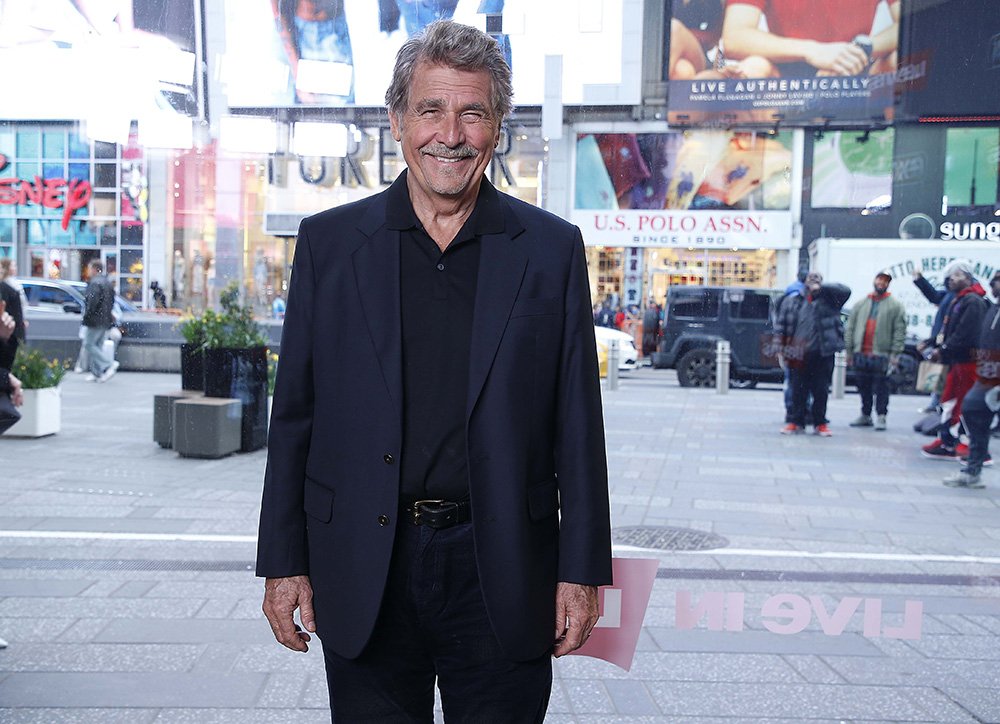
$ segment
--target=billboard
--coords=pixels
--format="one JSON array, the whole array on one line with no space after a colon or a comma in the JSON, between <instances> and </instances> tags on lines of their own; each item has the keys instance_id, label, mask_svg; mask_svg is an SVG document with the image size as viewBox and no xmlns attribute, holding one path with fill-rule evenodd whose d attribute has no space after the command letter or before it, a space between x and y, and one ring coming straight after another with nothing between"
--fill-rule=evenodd
<instances>
[{"instance_id":1,"label":"billboard","mask_svg":"<svg viewBox=\"0 0 1000 724\"><path fill-rule=\"evenodd\" d=\"M449 19L486 30L500 42L514 75L515 105L541 105L544 99L544 56L563 55L563 102L567 104L597 102L589 98L587 86L622 85L623 9L628 0L596 0L586 3L564 0L541 3L516 0L330 0L325 2L286 0L224 0L226 50L221 59L220 79L228 107L352 106L382 107L397 51L405 40L435 20ZM640 103L638 83L628 83L637 89L631 98L616 94L613 103ZM625 50L638 56L639 48Z\"/></svg>"},{"instance_id":2,"label":"billboard","mask_svg":"<svg viewBox=\"0 0 1000 724\"><path fill-rule=\"evenodd\" d=\"M811 208L841 208L883 210L891 205L893 163L894 129L861 133L855 132L827 132L814 141L811 192Z\"/></svg>"},{"instance_id":3,"label":"billboard","mask_svg":"<svg viewBox=\"0 0 1000 724\"><path fill-rule=\"evenodd\" d=\"M579 133L576 140L573 222L580 226L589 245L713 248L728 249L791 248L791 133L687 131L664 133Z\"/></svg>"},{"instance_id":4,"label":"billboard","mask_svg":"<svg viewBox=\"0 0 1000 724\"><path fill-rule=\"evenodd\" d=\"M678 125L695 125L707 123L816 124L828 121L872 121L891 113L896 72L900 0L672 0L668 52L663 72L669 84L668 121Z\"/></svg>"},{"instance_id":5,"label":"billboard","mask_svg":"<svg viewBox=\"0 0 1000 724\"><path fill-rule=\"evenodd\" d=\"M7 99L0 114L6 119L76 119L109 115L113 108L114 114L132 119L163 111L193 116L199 113L195 79L195 0L119 0L115 2L94 3L83 0L20 0L0 3L0 64L9 71L0 75L0 97Z\"/></svg>"}]
</instances>

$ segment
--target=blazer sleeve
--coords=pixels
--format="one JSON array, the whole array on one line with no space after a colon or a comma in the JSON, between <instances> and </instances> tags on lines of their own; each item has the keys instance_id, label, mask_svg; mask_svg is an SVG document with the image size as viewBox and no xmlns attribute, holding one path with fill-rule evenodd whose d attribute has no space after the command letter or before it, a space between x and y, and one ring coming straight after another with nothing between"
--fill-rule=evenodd
<instances>
[{"instance_id":1,"label":"blazer sleeve","mask_svg":"<svg viewBox=\"0 0 1000 724\"><path fill-rule=\"evenodd\" d=\"M282 577L308 574L309 566L306 539L306 527L303 503L305 471L313 424L314 399L312 359L315 276L309 237L304 223L300 229L294 257L283 329L268 440L268 457L265 471L258 539L256 574L265 577Z\"/></svg>"},{"instance_id":2,"label":"blazer sleeve","mask_svg":"<svg viewBox=\"0 0 1000 724\"><path fill-rule=\"evenodd\" d=\"M555 443L556 468L560 499L560 517L558 581L589 585L606 585L612 582L609 496L605 440L598 363L587 268L582 237L576 228L569 278L564 295L565 322L561 344L560 370L557 391L557 413Z\"/></svg>"}]
</instances>

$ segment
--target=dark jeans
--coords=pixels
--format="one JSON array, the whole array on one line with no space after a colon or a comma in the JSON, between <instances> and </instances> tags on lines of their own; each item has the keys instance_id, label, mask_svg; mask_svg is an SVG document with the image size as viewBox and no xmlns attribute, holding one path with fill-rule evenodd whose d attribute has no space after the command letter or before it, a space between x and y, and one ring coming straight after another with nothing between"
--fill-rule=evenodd
<instances>
[{"instance_id":1,"label":"dark jeans","mask_svg":"<svg viewBox=\"0 0 1000 724\"><path fill-rule=\"evenodd\" d=\"M855 370L855 377L861 401L861 414L871 416L874 402L875 410L878 415L886 415L888 411L889 391L889 378L885 372L873 371L863 371Z\"/></svg>"},{"instance_id":2,"label":"dark jeans","mask_svg":"<svg viewBox=\"0 0 1000 724\"><path fill-rule=\"evenodd\" d=\"M792 388L792 412L790 421L800 426L805 426L808 396L812 395L811 415L813 425L827 424L826 412L830 384L834 367L834 355L824 356L813 353L806 353L803 360L789 362L790 375L789 377Z\"/></svg>"},{"instance_id":3,"label":"dark jeans","mask_svg":"<svg viewBox=\"0 0 1000 724\"><path fill-rule=\"evenodd\" d=\"M468 523L437 531L400 519L386 592L373 637L358 659L347 660L326 649L325 655L333 722L433 722L434 685L436 677L447 722L543 722L552 684L551 654L524 663L507 660L493 633L484 604L476 564L472 525Z\"/></svg>"},{"instance_id":4,"label":"dark jeans","mask_svg":"<svg viewBox=\"0 0 1000 724\"><path fill-rule=\"evenodd\" d=\"M989 453L990 429L995 412L986 405L985 394L990 389L977 381L971 389L965 396L962 402L961 416L969 439L969 453L965 467L966 472L977 475L981 470L984 461Z\"/></svg>"}]
</instances>

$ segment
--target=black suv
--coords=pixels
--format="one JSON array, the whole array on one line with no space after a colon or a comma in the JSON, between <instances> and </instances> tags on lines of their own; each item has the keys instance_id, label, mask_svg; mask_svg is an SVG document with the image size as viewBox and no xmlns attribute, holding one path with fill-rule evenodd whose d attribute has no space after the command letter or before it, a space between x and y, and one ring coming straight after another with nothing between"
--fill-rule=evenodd
<instances>
[{"instance_id":1,"label":"black suv","mask_svg":"<svg viewBox=\"0 0 1000 724\"><path fill-rule=\"evenodd\" d=\"M671 286L668 291L660 344L652 356L653 368L676 368L680 385L687 387L715 387L715 344L721 339L731 343L730 377L733 381L752 385L759 381L783 381L783 376L772 346L774 308L783 295L782 290L695 286Z\"/></svg>"},{"instance_id":2,"label":"black suv","mask_svg":"<svg viewBox=\"0 0 1000 724\"><path fill-rule=\"evenodd\" d=\"M668 291L661 338L658 349L652 356L653 368L676 368L680 385L687 387L714 387L716 379L715 350L717 340L728 340L731 345L730 379L738 386L754 386L758 382L783 382L783 371L779 368L773 341L773 323L776 307L784 296L784 290L694 286L671 286ZM913 393L920 356L914 345L915 340L908 340L898 366L890 377L890 390L894 393ZM847 369L847 384L853 384L852 369Z\"/></svg>"}]
</instances>

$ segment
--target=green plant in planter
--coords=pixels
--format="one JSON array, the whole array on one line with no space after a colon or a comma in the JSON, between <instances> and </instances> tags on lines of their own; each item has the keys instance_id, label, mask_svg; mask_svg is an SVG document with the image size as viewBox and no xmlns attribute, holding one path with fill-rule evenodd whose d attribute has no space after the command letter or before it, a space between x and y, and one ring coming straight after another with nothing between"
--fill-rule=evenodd
<instances>
[{"instance_id":1,"label":"green plant in planter","mask_svg":"<svg viewBox=\"0 0 1000 724\"><path fill-rule=\"evenodd\" d=\"M196 315L190 314L184 318L176 325L187 344L197 347L204 347L206 342L206 330L203 315Z\"/></svg>"},{"instance_id":2,"label":"green plant in planter","mask_svg":"<svg viewBox=\"0 0 1000 724\"><path fill-rule=\"evenodd\" d=\"M67 364L57 359L50 359L46 357L39 351L21 346L18 350L13 365L12 372L22 383L24 389L39 389L55 387L59 385L67 371Z\"/></svg>"},{"instance_id":3,"label":"green plant in planter","mask_svg":"<svg viewBox=\"0 0 1000 724\"><path fill-rule=\"evenodd\" d=\"M252 306L240 304L240 292L237 282L231 282L220 295L221 313L217 313L207 309L203 316L207 348L236 348L240 349L265 346L267 342L261 327L254 319Z\"/></svg>"}]
</instances>

